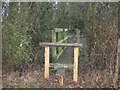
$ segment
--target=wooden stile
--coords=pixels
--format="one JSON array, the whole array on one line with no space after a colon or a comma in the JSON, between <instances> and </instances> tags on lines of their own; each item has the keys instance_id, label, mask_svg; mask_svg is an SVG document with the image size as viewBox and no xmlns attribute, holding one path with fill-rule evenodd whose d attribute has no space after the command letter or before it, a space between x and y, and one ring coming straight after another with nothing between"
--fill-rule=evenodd
<instances>
[{"instance_id":1,"label":"wooden stile","mask_svg":"<svg viewBox=\"0 0 120 90\"><path fill-rule=\"evenodd\" d=\"M68 39L67 33L68 29L54 28L56 29L52 30L52 43L44 42L38 44L41 46L45 46L45 68L44 77L48 79L49 79L49 67L65 67L63 68L73 67L73 81L77 82L78 80L78 59L79 51L79 47L80 47L84 46L80 43L79 44L79 39L80 35L79 37L80 31L78 30L76 31L77 39L77 43L73 44L74 43L67 43L67 39ZM74 65L65 65L61 64L63 65L58 64L57 66L53 64L50 63L49 58L50 58L49 55L49 47L52 46L52 57L55 58L59 58L59 57L62 53L65 48L68 47L74 47ZM58 81L59 79L59 85L62 86L63 86L63 76L61 76L63 75L59 76ZM58 53L57 50L57 46L58 48ZM58 35L55 34L58 33Z\"/></svg>"}]
</instances>

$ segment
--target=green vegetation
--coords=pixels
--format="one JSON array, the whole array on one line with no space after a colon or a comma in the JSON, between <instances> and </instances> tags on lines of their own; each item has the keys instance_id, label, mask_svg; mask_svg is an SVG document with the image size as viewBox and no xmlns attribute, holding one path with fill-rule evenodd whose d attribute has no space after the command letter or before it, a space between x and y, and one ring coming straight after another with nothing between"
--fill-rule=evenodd
<instances>
[{"instance_id":1,"label":"green vegetation","mask_svg":"<svg viewBox=\"0 0 120 90\"><path fill-rule=\"evenodd\" d=\"M68 67L67 69L66 67L66 71L69 72L73 70L73 69Z\"/></svg>"},{"instance_id":2,"label":"green vegetation","mask_svg":"<svg viewBox=\"0 0 120 90\"><path fill-rule=\"evenodd\" d=\"M55 28L68 28L69 34L72 33L74 34L76 28L80 30L80 34L82 37L83 35L86 40L87 46L85 50L78 52L80 53L79 58L79 63L84 66L78 66L81 67L85 67L89 69L90 66L91 70L91 73L93 69L97 71L98 70L102 71L106 70L106 71L105 75L109 74L112 78L110 79L113 79L115 70L115 65L118 65L118 62L116 60L117 51L118 47L118 34L118 3L103 3L105 2L84 3L62 2L57 2L59 3L54 2L48 3L50 2L25 2L27 3L19 2L3 2L2 5L2 54L3 70L4 68L3 74L6 70L9 72L13 70L17 70L17 71L21 68L23 64L21 63L26 62L29 64L33 63L37 68L37 64L40 65L40 68L43 69L44 61L44 49L39 47L39 43L42 42L52 42L52 30ZM52 60L52 51L50 47L50 59ZM30 87L37 88L38 88L38 86L34 86L31 82ZM15 86L10 84L10 85L6 86L12 88ZM24 82L23 84L22 82L20 87L25 87ZM53 71L56 72L58 68L54 68ZM72 69L68 68L65 70L69 71ZM108 82L112 83L114 81L112 80ZM27 68L27 64L23 67ZM66 36L66 32L65 34L61 36ZM49 62L54 62L55 60L52 61ZM79 41L83 43L85 42ZM117 66L116 69L118 68Z\"/></svg>"}]
</instances>

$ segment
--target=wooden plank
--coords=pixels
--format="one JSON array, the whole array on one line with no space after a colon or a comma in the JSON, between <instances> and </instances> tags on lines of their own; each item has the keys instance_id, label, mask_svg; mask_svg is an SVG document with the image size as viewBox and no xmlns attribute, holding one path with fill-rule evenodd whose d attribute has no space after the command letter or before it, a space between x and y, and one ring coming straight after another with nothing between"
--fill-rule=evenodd
<instances>
[{"instance_id":1,"label":"wooden plank","mask_svg":"<svg viewBox=\"0 0 120 90\"><path fill-rule=\"evenodd\" d=\"M64 50L66 48L64 48L57 54L56 59L58 59Z\"/></svg>"},{"instance_id":2,"label":"wooden plank","mask_svg":"<svg viewBox=\"0 0 120 90\"><path fill-rule=\"evenodd\" d=\"M79 49L78 47L74 47L74 61L73 74L73 81L77 82L78 78L78 57L79 51L78 53Z\"/></svg>"},{"instance_id":3,"label":"wooden plank","mask_svg":"<svg viewBox=\"0 0 120 90\"><path fill-rule=\"evenodd\" d=\"M73 66L73 64L59 64L57 63L53 64L55 63L50 63L50 67L54 67L61 68L72 68Z\"/></svg>"},{"instance_id":4,"label":"wooden plank","mask_svg":"<svg viewBox=\"0 0 120 90\"><path fill-rule=\"evenodd\" d=\"M49 79L49 47L47 45L45 48L45 70L44 77L48 79Z\"/></svg>"},{"instance_id":5,"label":"wooden plank","mask_svg":"<svg viewBox=\"0 0 120 90\"><path fill-rule=\"evenodd\" d=\"M55 32L63 32L63 29L61 28L54 28ZM67 29L64 30L65 32L69 30Z\"/></svg>"},{"instance_id":6,"label":"wooden plank","mask_svg":"<svg viewBox=\"0 0 120 90\"><path fill-rule=\"evenodd\" d=\"M52 42L55 43L56 43L56 35L55 30L52 30ZM56 47L52 47L52 56L53 58L56 57L56 52L57 54L56 50Z\"/></svg>"},{"instance_id":7,"label":"wooden plank","mask_svg":"<svg viewBox=\"0 0 120 90\"><path fill-rule=\"evenodd\" d=\"M38 44L41 46L59 46L72 47L82 47L82 44L78 44L68 43L51 43L43 42Z\"/></svg>"}]
</instances>

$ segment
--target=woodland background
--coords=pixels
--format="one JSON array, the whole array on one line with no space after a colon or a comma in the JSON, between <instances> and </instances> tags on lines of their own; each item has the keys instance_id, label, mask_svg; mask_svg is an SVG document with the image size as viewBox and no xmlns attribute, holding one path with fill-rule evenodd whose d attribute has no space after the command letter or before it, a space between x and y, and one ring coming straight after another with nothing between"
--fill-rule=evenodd
<instances>
[{"instance_id":1,"label":"woodland background","mask_svg":"<svg viewBox=\"0 0 120 90\"><path fill-rule=\"evenodd\" d=\"M120 37L118 30L119 3L101 2L92 3L88 2L71 3L69 2L50 2L52 3L44 2L23 2L3 2L2 5L2 55L3 87L32 87L36 88L43 87L58 87L52 84L49 86L47 81L40 77L40 74L42 75L43 70L44 66L44 48L41 48L39 45L40 42L51 42L51 35L50 33L52 29L57 27L60 28L69 28L70 32L74 32L74 29L77 28L80 30L82 35L85 35L87 42L87 47L86 51L88 53L84 55L84 52L80 52L79 66L80 78L80 83L76 85L78 85L81 87L116 87L115 83L117 80L118 74L119 73L115 71L120 67L116 66L120 62L117 61L119 57L117 57L118 45L118 40ZM19 78L16 73L21 73L23 69L27 71L27 73L32 73L33 69L36 70L40 69L40 71L36 71L39 75L34 77L34 80L28 81L25 82L25 76L23 82L28 84L21 84L17 81L23 81ZM65 83L66 87L74 87ZM42 80L43 80L45 85L41 84ZM33 68L30 71L29 68ZM37 78L39 77L37 82ZM118 81L117 84L118 86Z\"/></svg>"}]
</instances>

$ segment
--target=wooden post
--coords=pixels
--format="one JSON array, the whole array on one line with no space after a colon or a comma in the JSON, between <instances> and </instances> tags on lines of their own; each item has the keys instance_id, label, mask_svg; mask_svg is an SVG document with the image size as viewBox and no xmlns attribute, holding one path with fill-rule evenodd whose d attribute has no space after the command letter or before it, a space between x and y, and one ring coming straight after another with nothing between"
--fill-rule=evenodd
<instances>
[{"instance_id":1,"label":"wooden post","mask_svg":"<svg viewBox=\"0 0 120 90\"><path fill-rule=\"evenodd\" d=\"M67 34L65 30L64 30L63 34L64 32L64 38L67 37ZM65 40L64 43L67 43L67 40Z\"/></svg>"},{"instance_id":2,"label":"wooden post","mask_svg":"<svg viewBox=\"0 0 120 90\"><path fill-rule=\"evenodd\" d=\"M79 47L74 47L74 61L73 74L73 81L77 82L78 78L78 56L79 52L77 51L79 51Z\"/></svg>"},{"instance_id":3,"label":"wooden post","mask_svg":"<svg viewBox=\"0 0 120 90\"><path fill-rule=\"evenodd\" d=\"M61 36L61 32L58 32L58 42L62 39ZM62 48L63 47L58 47L58 53L60 53Z\"/></svg>"},{"instance_id":4,"label":"wooden post","mask_svg":"<svg viewBox=\"0 0 120 90\"><path fill-rule=\"evenodd\" d=\"M79 41L80 37L79 39L80 35L80 30L76 29L76 34L77 38L76 42L79 43L80 43L80 39Z\"/></svg>"},{"instance_id":5,"label":"wooden post","mask_svg":"<svg viewBox=\"0 0 120 90\"><path fill-rule=\"evenodd\" d=\"M56 34L55 30L52 30L52 43L56 43ZM52 56L53 58L56 57L56 47L52 47Z\"/></svg>"},{"instance_id":6,"label":"wooden post","mask_svg":"<svg viewBox=\"0 0 120 90\"><path fill-rule=\"evenodd\" d=\"M48 79L49 79L49 47L47 45L45 48L45 70L44 77Z\"/></svg>"},{"instance_id":7,"label":"wooden post","mask_svg":"<svg viewBox=\"0 0 120 90\"><path fill-rule=\"evenodd\" d=\"M63 86L63 76L59 76L58 79L59 86Z\"/></svg>"}]
</instances>

